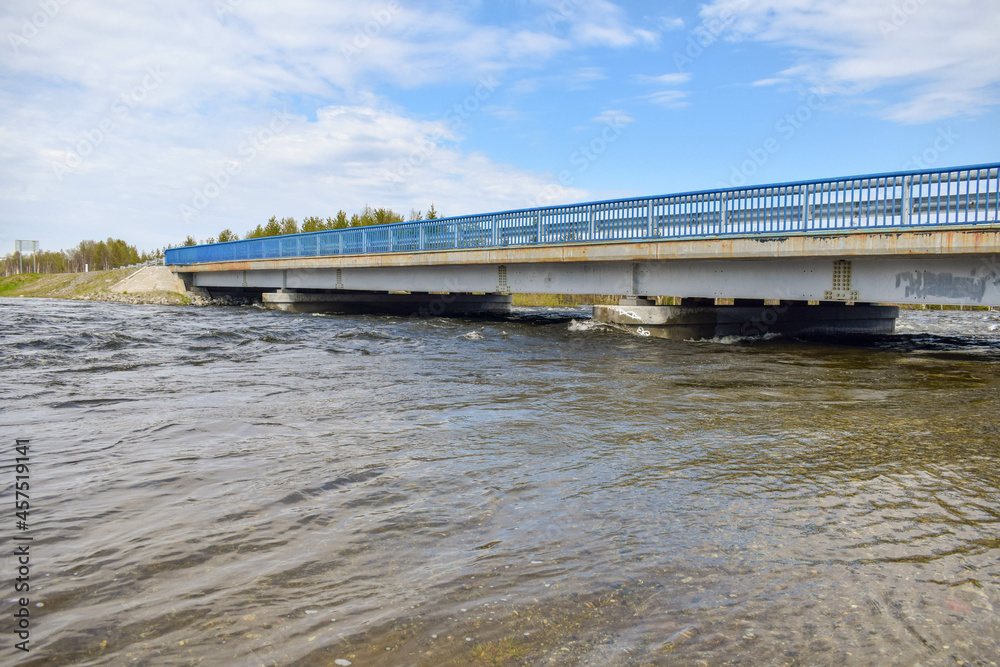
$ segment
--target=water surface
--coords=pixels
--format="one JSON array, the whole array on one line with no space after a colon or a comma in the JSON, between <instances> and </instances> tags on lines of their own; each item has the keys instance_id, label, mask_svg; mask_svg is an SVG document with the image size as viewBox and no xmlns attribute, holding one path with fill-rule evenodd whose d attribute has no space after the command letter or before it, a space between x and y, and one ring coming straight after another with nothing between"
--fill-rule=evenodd
<instances>
[{"instance_id":1,"label":"water surface","mask_svg":"<svg viewBox=\"0 0 1000 667\"><path fill-rule=\"evenodd\" d=\"M691 341L647 340L589 320L589 309L525 309L496 321L281 314L253 308L202 308L0 299L0 405L7 455L0 461L4 499L13 497L13 438L32 438L32 522L32 652L19 656L8 633L0 660L18 665L343 664L366 665L631 664L996 664L1000 651L1000 312L904 311L896 335L835 344L780 339ZM15 565L6 557L3 577L11 578Z\"/></svg>"}]
</instances>

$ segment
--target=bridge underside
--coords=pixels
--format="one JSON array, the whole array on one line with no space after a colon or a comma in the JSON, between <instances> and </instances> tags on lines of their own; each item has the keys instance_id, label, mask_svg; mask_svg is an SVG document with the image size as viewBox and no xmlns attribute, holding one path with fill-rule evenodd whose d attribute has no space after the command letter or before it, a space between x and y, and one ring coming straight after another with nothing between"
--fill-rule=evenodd
<instances>
[{"instance_id":1,"label":"bridge underside","mask_svg":"<svg viewBox=\"0 0 1000 667\"><path fill-rule=\"evenodd\" d=\"M983 305L1000 306L1000 277L989 255L956 257L891 257L832 260L821 258L770 260L699 260L660 262L597 262L349 268L301 268L234 271L200 271L191 277L192 286L214 290L299 291L303 290L488 294L534 293L655 295L706 298L771 299L811 301L876 302L903 304Z\"/></svg>"}]
</instances>

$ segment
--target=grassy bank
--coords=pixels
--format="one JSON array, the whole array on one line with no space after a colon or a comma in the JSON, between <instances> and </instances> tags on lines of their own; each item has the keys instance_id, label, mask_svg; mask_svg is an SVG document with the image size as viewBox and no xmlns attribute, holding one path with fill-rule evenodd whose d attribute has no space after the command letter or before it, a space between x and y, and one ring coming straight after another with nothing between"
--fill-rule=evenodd
<instances>
[{"instance_id":1,"label":"grassy bank","mask_svg":"<svg viewBox=\"0 0 1000 667\"><path fill-rule=\"evenodd\" d=\"M131 267L106 271L96 271L83 273L35 274L29 272L0 279L0 296L9 297L63 298L76 299L95 296L134 272Z\"/></svg>"},{"instance_id":2,"label":"grassy bank","mask_svg":"<svg viewBox=\"0 0 1000 667\"><path fill-rule=\"evenodd\" d=\"M136 268L122 268L105 271L96 271L83 273L41 274L21 274L0 279L0 297L23 297L92 300L131 304L176 305L201 304L207 300L175 292L159 291L127 292L121 293L108 290L112 286L136 272Z\"/></svg>"}]
</instances>

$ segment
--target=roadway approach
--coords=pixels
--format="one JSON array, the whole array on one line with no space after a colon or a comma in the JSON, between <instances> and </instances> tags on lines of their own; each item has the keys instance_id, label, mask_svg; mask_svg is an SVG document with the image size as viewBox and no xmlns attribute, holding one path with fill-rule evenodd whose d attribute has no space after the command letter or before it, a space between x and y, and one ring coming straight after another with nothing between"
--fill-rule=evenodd
<instances>
[{"instance_id":1,"label":"roadway approach","mask_svg":"<svg viewBox=\"0 0 1000 667\"><path fill-rule=\"evenodd\" d=\"M681 338L780 333L800 336L892 333L900 304L1000 306L1000 163L942 169L899 172L536 208L167 249L165 262L190 290L210 295L243 294L259 297L270 307L293 312L385 312L422 316L485 315L508 312L513 293L621 295L617 304L594 305L594 319L624 326L640 335ZM657 305L657 297L674 297L672 305Z\"/></svg>"}]
</instances>

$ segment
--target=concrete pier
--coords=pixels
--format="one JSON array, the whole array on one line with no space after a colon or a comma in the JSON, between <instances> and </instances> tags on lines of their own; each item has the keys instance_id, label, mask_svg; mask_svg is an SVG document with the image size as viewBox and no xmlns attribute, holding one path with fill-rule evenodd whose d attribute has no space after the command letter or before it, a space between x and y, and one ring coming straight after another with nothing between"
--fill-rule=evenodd
<instances>
[{"instance_id":1,"label":"concrete pier","mask_svg":"<svg viewBox=\"0 0 1000 667\"><path fill-rule=\"evenodd\" d=\"M824 302L819 305L807 305L800 302L785 302L775 305L734 305L730 306L700 305L663 306L631 305L635 300L623 300L622 306L594 305L593 318L597 321L625 326L639 335L681 340L714 338L728 336L763 336L770 333L806 337L821 337L855 335L890 334L894 332L895 321L899 314L899 307L862 304L850 305L840 302Z\"/></svg>"},{"instance_id":2,"label":"concrete pier","mask_svg":"<svg viewBox=\"0 0 1000 667\"><path fill-rule=\"evenodd\" d=\"M453 316L476 315L501 315L510 312L512 297L508 294L426 293L400 293L338 290L302 292L284 290L276 292L264 292L263 301L265 306L286 312L301 313L381 313L410 316Z\"/></svg>"}]
</instances>

